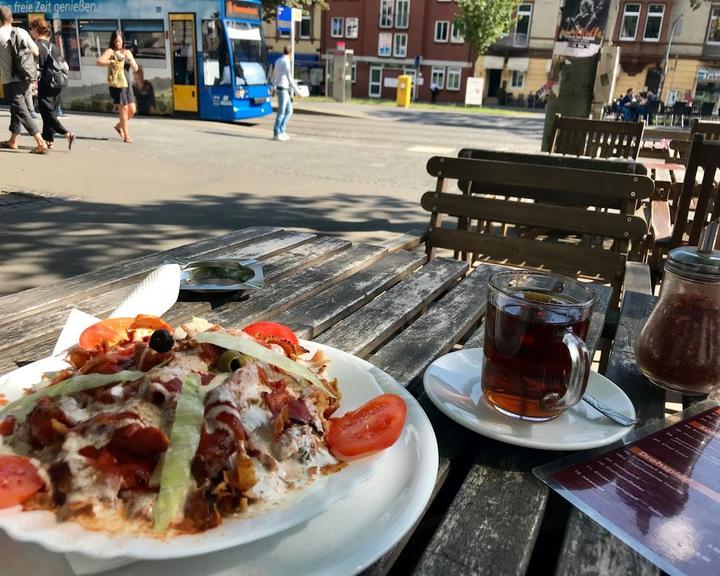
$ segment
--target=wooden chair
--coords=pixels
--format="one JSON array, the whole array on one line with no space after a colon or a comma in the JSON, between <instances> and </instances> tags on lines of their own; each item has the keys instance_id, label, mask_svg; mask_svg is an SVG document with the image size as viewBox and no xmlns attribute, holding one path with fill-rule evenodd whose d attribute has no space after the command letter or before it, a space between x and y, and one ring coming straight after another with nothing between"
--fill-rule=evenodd
<instances>
[{"instance_id":1,"label":"wooden chair","mask_svg":"<svg viewBox=\"0 0 720 576\"><path fill-rule=\"evenodd\" d=\"M476 255L478 259L523 267L548 269L574 277L581 276L610 283L613 287L613 305L618 303L627 261L640 262L647 229L646 220L633 214L638 201L651 196L653 182L647 176L544 165L461 158L433 157L427 164L428 173L437 178L435 191L423 194L421 204L431 215L426 240L427 252L432 259L439 248ZM521 236L513 232L525 227L546 229L557 233L564 239L560 242L541 237ZM467 183L459 193L448 192L448 183L453 180ZM468 226L471 221L508 226L508 233L498 234L496 225ZM588 245L582 240L587 237L602 237L604 242ZM590 206L612 211L587 210ZM458 218L455 225L444 217Z\"/></svg>"},{"instance_id":2,"label":"wooden chair","mask_svg":"<svg viewBox=\"0 0 720 576\"><path fill-rule=\"evenodd\" d=\"M687 165L692 139L695 134L702 134L706 141L720 141L720 122L714 122L695 120L692 124L690 133L687 138L673 139L670 143L670 149L671 151L670 158L675 161Z\"/></svg>"},{"instance_id":3,"label":"wooden chair","mask_svg":"<svg viewBox=\"0 0 720 576\"><path fill-rule=\"evenodd\" d=\"M585 170L593 170L614 172L630 174L647 175L647 169L643 164L633 159L611 159L590 158L541 153L523 153L471 148L464 148L458 154L459 158L490 160L528 164L533 164L563 168L573 168Z\"/></svg>"},{"instance_id":4,"label":"wooden chair","mask_svg":"<svg viewBox=\"0 0 720 576\"><path fill-rule=\"evenodd\" d=\"M720 197L717 174L720 169L720 140L707 140L702 133L696 131L691 142L685 176L676 205L673 219L668 203L664 201L651 201L651 255L649 259L654 280L658 280L661 274L663 259L671 249L684 245L697 245L702 230L710 220L720 216ZM700 185L696 184L700 170L702 178Z\"/></svg>"},{"instance_id":5,"label":"wooden chair","mask_svg":"<svg viewBox=\"0 0 720 576\"><path fill-rule=\"evenodd\" d=\"M643 122L622 122L565 117L557 114L553 121L550 152L595 158L628 158L637 159L641 144L644 127Z\"/></svg>"}]
</instances>

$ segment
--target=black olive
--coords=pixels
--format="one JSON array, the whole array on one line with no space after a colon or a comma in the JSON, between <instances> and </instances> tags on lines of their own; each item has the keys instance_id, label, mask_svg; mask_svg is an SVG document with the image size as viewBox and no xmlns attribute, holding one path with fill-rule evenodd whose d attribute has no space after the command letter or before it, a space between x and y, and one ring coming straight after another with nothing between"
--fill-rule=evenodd
<instances>
[{"instance_id":1,"label":"black olive","mask_svg":"<svg viewBox=\"0 0 720 576\"><path fill-rule=\"evenodd\" d=\"M174 340L172 335L166 330L162 329L157 329L152 334L149 343L150 348L151 348L157 352L162 353L169 352L174 347Z\"/></svg>"}]
</instances>

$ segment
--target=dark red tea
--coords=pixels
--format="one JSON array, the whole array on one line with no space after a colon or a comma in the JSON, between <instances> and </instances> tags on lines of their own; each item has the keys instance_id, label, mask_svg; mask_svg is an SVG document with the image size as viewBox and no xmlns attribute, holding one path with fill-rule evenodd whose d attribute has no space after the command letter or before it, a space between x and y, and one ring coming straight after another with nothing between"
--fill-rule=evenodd
<instances>
[{"instance_id":1,"label":"dark red tea","mask_svg":"<svg viewBox=\"0 0 720 576\"><path fill-rule=\"evenodd\" d=\"M571 358L567 347L563 342L563 336L569 329L577 336L585 340L589 325L589 313L578 307L571 307L575 302L560 294L521 290L513 293L511 298L506 297L499 300L502 309L498 309L492 301L488 302L484 350L483 390L488 401L503 412L530 419L545 420L556 417L565 409L556 405L556 401L565 395L571 371ZM542 308L536 304L564 304L569 306ZM583 390L587 383L586 373Z\"/></svg>"}]
</instances>

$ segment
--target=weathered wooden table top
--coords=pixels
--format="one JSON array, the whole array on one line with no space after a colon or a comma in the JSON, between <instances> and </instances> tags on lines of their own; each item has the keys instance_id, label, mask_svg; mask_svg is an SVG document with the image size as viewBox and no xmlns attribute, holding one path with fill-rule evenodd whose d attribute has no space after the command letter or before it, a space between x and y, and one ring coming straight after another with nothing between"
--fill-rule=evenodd
<instances>
[{"instance_id":1,"label":"weathered wooden table top","mask_svg":"<svg viewBox=\"0 0 720 576\"><path fill-rule=\"evenodd\" d=\"M226 327L241 326L260 318L291 325L302 338L312 339L362 357L389 373L416 396L432 422L439 443L440 463L433 500L418 526L392 552L368 569L366 573L444 575L549 573L566 574L654 574L660 571L552 492L532 475L531 469L556 459L560 454L510 446L474 434L442 415L426 398L421 383L424 370L435 359L459 345L474 347L482 344L488 277L499 268L484 264L469 272L465 262L442 257L428 262L418 236L402 235L377 245L351 243L337 238L267 227L255 227L118 264L57 283L0 298L0 374L49 354L71 307L100 316L107 315L149 271L170 257L216 257L255 258L263 262L267 287L243 297L235 295L182 297L165 317L173 323L199 315ZM641 422L664 414L664 393L647 382L635 367L633 345L655 302L651 296L627 292L606 373L634 402ZM598 298L587 342L592 349L598 346L610 294L608 287L596 286ZM34 547L34 553L52 560L54 555ZM3 543L0 534L0 549L24 545Z\"/></svg>"}]
</instances>

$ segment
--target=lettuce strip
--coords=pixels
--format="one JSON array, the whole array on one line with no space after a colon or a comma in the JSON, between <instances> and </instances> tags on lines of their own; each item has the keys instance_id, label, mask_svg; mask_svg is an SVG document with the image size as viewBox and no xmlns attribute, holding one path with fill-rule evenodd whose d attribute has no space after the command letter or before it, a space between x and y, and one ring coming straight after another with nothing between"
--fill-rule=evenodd
<instances>
[{"instance_id":1,"label":"lettuce strip","mask_svg":"<svg viewBox=\"0 0 720 576\"><path fill-rule=\"evenodd\" d=\"M191 465L199 444L204 413L204 393L199 376L195 374L185 376L177 402L174 421L172 426L169 445L162 461L159 495L153 512L154 520L154 531L163 532L174 522L184 507L188 493L193 483Z\"/></svg>"},{"instance_id":2,"label":"lettuce strip","mask_svg":"<svg viewBox=\"0 0 720 576\"><path fill-rule=\"evenodd\" d=\"M121 371L113 374L86 374L74 376L57 384L40 389L13 402L0 409L0 418L10 415L13 415L19 419L25 418L33 409L36 402L43 397L51 397L66 396L114 383L119 383L137 380L145 376L145 372L135 371Z\"/></svg>"},{"instance_id":3,"label":"lettuce strip","mask_svg":"<svg viewBox=\"0 0 720 576\"><path fill-rule=\"evenodd\" d=\"M307 367L292 360L284 355L271 350L249 338L231 335L223 332L203 332L197 335L197 341L203 343L210 343L226 349L237 351L255 358L260 361L274 366L293 376L306 380L327 393L332 397L336 397L335 393L323 384L320 378Z\"/></svg>"}]
</instances>

